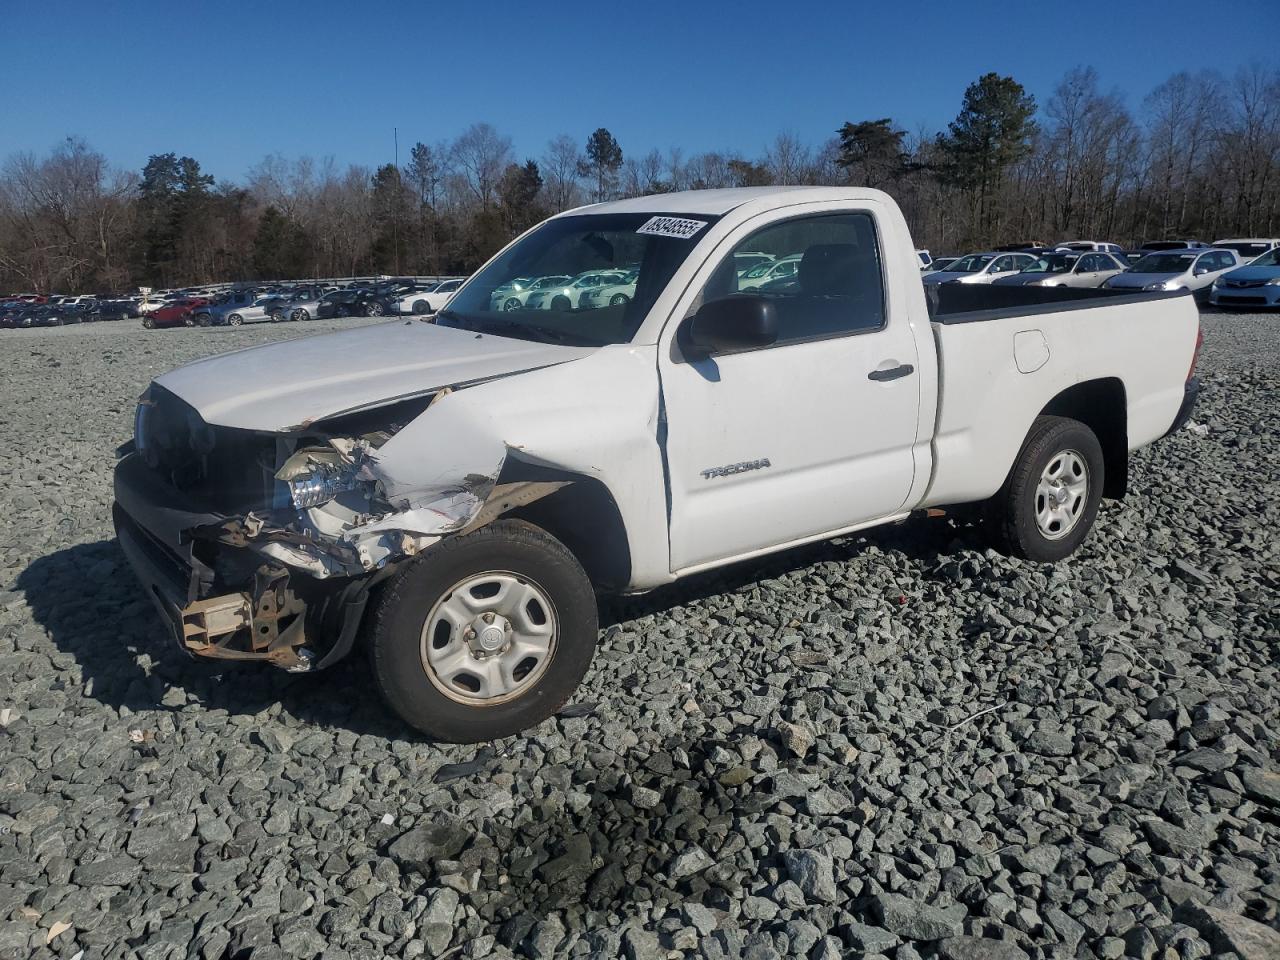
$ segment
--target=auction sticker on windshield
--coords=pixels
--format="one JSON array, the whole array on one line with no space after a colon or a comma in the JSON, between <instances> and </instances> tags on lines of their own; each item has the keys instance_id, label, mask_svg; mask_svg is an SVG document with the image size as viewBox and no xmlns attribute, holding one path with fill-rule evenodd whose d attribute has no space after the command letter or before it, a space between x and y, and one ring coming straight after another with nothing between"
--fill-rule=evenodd
<instances>
[{"instance_id":1,"label":"auction sticker on windshield","mask_svg":"<svg viewBox=\"0 0 1280 960\"><path fill-rule=\"evenodd\" d=\"M639 234L643 234L682 239L686 239L693 236L707 224L703 221L665 216L654 216L635 231Z\"/></svg>"}]
</instances>

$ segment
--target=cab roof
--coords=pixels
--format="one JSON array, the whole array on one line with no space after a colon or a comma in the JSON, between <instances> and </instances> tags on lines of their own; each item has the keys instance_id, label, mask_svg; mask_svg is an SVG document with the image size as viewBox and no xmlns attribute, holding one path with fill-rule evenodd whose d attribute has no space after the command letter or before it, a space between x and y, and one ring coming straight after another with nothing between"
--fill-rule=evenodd
<instances>
[{"instance_id":1,"label":"cab roof","mask_svg":"<svg viewBox=\"0 0 1280 960\"><path fill-rule=\"evenodd\" d=\"M881 191L865 188L817 186L769 186L681 191L655 194L595 204L570 210L560 215L631 213L680 214L722 216L748 203L762 201L755 206L764 209L808 201L835 200L881 200L885 196Z\"/></svg>"}]
</instances>

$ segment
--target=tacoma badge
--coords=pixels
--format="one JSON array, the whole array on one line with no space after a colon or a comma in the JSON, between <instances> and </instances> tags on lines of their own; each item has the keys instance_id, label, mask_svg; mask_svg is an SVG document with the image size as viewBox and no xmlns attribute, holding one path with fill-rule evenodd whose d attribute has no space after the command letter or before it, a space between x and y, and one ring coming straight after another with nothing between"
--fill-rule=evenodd
<instances>
[{"instance_id":1,"label":"tacoma badge","mask_svg":"<svg viewBox=\"0 0 1280 960\"><path fill-rule=\"evenodd\" d=\"M741 462L723 466L705 469L701 471L701 476L705 479L711 479L767 468L771 466L769 459L763 458L757 460Z\"/></svg>"}]
</instances>

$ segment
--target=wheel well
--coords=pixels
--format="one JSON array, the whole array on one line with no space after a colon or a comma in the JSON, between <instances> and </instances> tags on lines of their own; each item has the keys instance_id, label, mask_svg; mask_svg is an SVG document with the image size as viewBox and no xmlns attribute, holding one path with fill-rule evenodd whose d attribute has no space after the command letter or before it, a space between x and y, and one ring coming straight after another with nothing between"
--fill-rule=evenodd
<instances>
[{"instance_id":1,"label":"wheel well","mask_svg":"<svg viewBox=\"0 0 1280 960\"><path fill-rule=\"evenodd\" d=\"M543 529L562 542L578 559L594 586L606 592L624 589L630 581L632 564L626 528L617 504L606 485L597 479L509 458L499 478L500 483L520 481L568 481L567 485L529 505L513 510L504 516L522 519Z\"/></svg>"},{"instance_id":2,"label":"wheel well","mask_svg":"<svg viewBox=\"0 0 1280 960\"><path fill-rule=\"evenodd\" d=\"M1123 382L1117 378L1102 378L1077 384L1056 395L1042 410L1040 414L1066 417L1080 421L1090 428L1098 438L1104 456L1105 476L1103 496L1113 499L1122 499L1127 489L1128 467L1127 418L1126 394Z\"/></svg>"}]
</instances>

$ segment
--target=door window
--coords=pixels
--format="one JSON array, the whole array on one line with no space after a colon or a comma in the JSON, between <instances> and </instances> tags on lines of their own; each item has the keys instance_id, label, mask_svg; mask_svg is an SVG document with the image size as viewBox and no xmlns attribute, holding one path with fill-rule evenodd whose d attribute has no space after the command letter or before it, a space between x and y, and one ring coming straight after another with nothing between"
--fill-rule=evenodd
<instances>
[{"instance_id":1,"label":"door window","mask_svg":"<svg viewBox=\"0 0 1280 960\"><path fill-rule=\"evenodd\" d=\"M877 330L885 325L885 298L880 255L873 217L863 212L798 218L767 226L742 241L721 262L701 293L698 304L742 292L767 297L776 304L780 345ZM741 288L736 259L743 253L770 253L778 259L794 257L786 274L779 270L763 284Z\"/></svg>"}]
</instances>

